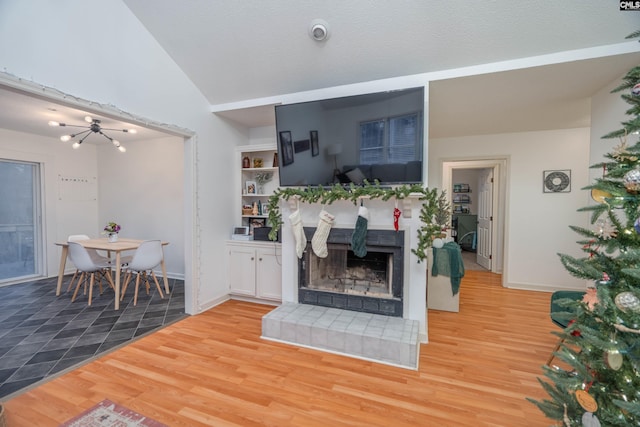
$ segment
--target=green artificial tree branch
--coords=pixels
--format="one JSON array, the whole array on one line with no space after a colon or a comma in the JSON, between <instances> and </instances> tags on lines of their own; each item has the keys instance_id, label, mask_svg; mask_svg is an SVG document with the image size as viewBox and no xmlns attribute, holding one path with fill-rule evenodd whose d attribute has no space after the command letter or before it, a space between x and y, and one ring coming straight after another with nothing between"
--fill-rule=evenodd
<instances>
[{"instance_id":1,"label":"green artificial tree branch","mask_svg":"<svg viewBox=\"0 0 640 427\"><path fill-rule=\"evenodd\" d=\"M357 204L360 199L379 199L386 201L393 199L401 200L410 197L417 197L422 204L419 216L423 225L417 230L417 248L410 250L418 257L418 264L427 258L427 250L432 244L432 240L439 235L447 225L450 214L450 207L444 191L439 194L436 189L427 189L418 184L408 185L402 185L392 188L382 187L377 180L372 185L366 180L362 186L357 186L352 183L347 187L340 184L335 184L331 187L279 188L270 196L268 203L268 224L271 228L268 238L273 241L277 240L277 234L283 223L282 217L279 206L281 200L288 201L293 198L305 203L317 203L329 205L337 201L347 200Z\"/></svg>"}]
</instances>

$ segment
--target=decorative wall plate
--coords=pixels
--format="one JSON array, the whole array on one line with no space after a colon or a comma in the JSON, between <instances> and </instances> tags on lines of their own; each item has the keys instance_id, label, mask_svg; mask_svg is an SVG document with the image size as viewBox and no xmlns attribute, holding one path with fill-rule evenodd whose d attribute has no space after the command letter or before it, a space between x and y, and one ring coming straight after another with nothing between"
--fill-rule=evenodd
<instances>
[{"instance_id":1,"label":"decorative wall plate","mask_svg":"<svg viewBox=\"0 0 640 427\"><path fill-rule=\"evenodd\" d=\"M571 170L549 170L543 172L543 192L546 193L571 192Z\"/></svg>"}]
</instances>

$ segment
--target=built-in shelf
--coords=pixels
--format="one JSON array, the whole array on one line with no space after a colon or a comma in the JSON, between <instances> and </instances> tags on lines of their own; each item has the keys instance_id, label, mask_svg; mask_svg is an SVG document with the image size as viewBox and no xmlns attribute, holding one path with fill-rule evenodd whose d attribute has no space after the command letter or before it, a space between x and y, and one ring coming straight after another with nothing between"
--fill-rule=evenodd
<instances>
[{"instance_id":1,"label":"built-in shelf","mask_svg":"<svg viewBox=\"0 0 640 427\"><path fill-rule=\"evenodd\" d=\"M264 167L260 168L242 168L243 171L251 172L268 171L277 171L280 169L277 167Z\"/></svg>"},{"instance_id":2,"label":"built-in shelf","mask_svg":"<svg viewBox=\"0 0 640 427\"><path fill-rule=\"evenodd\" d=\"M275 140L273 143L236 147L239 184L239 202L237 203L240 225L249 227L250 234L254 235L254 229L266 226L267 215L266 215L269 198L279 186L279 167L272 166L277 152ZM271 179L262 186L258 185L257 178L262 174L271 174ZM261 213L255 215L251 213L254 209ZM251 167L259 164L263 167Z\"/></svg>"}]
</instances>

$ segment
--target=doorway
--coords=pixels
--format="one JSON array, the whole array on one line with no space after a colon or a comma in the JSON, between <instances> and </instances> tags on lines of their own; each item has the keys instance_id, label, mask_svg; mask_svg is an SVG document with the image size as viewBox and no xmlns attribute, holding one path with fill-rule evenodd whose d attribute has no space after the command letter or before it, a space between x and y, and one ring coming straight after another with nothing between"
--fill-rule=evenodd
<instances>
[{"instance_id":1,"label":"doorway","mask_svg":"<svg viewBox=\"0 0 640 427\"><path fill-rule=\"evenodd\" d=\"M40 260L42 244L40 219L41 215L40 190L40 164L14 160L0 159L0 198L4 201L0 207L0 284L20 279L38 276L42 274L42 268Z\"/></svg>"},{"instance_id":2,"label":"doorway","mask_svg":"<svg viewBox=\"0 0 640 427\"><path fill-rule=\"evenodd\" d=\"M462 220L476 224L462 236L457 236L464 245L463 249L471 249L475 254L475 262L483 268L494 273L502 274L503 268L506 183L507 159L502 157L496 159L443 161L442 189L446 191L453 209L453 214L458 216ZM459 184L467 184L470 190L466 196L458 192L467 188ZM474 182L457 182L456 179L469 180Z\"/></svg>"}]
</instances>

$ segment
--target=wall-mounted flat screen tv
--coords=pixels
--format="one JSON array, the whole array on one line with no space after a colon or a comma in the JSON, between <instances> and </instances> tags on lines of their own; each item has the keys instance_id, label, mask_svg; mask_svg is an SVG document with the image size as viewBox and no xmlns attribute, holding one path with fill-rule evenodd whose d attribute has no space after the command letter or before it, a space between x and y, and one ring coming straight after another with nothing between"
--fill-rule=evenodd
<instances>
[{"instance_id":1,"label":"wall-mounted flat screen tv","mask_svg":"<svg viewBox=\"0 0 640 427\"><path fill-rule=\"evenodd\" d=\"M362 185L365 179L372 184L376 180L385 185L423 182L423 152L424 146L423 129L424 87L275 106L280 186L330 186L336 183Z\"/></svg>"}]
</instances>

